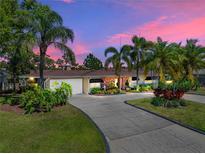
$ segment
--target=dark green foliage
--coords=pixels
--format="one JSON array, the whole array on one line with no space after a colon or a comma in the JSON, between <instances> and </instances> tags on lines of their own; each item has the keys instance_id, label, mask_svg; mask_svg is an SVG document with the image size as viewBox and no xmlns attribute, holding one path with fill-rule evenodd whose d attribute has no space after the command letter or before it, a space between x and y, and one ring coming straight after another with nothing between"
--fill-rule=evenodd
<instances>
[{"instance_id":1,"label":"dark green foliage","mask_svg":"<svg viewBox=\"0 0 205 154\"><path fill-rule=\"evenodd\" d=\"M173 107L186 106L186 102L184 100L180 99L181 100L177 99L171 99L173 100L166 99L162 97L154 97L151 102L151 104L153 104L155 106L171 107Z\"/></svg>"},{"instance_id":2,"label":"dark green foliage","mask_svg":"<svg viewBox=\"0 0 205 154\"><path fill-rule=\"evenodd\" d=\"M32 90L28 90L21 95L20 102L20 106L25 109L26 113L41 112L47 112L51 110L54 106L63 105L67 103L68 102L68 98L72 95L72 90L70 85L66 83L62 83L60 87L55 89L55 91L52 91L47 89L43 89L38 86L36 87Z\"/></svg>"},{"instance_id":3,"label":"dark green foliage","mask_svg":"<svg viewBox=\"0 0 205 154\"><path fill-rule=\"evenodd\" d=\"M2 97L0 97L0 105L2 103L3 104L16 105L20 104L19 103L19 96L15 95L11 94L13 95L9 95Z\"/></svg>"},{"instance_id":4,"label":"dark green foliage","mask_svg":"<svg viewBox=\"0 0 205 154\"><path fill-rule=\"evenodd\" d=\"M96 57L92 54L90 54L92 53L88 54L83 63L87 68L94 70L98 70L103 68L103 65L101 61Z\"/></svg>"},{"instance_id":5,"label":"dark green foliage","mask_svg":"<svg viewBox=\"0 0 205 154\"><path fill-rule=\"evenodd\" d=\"M5 60L7 65L4 67L10 72L11 76L14 90L16 90L15 84L18 80L18 75L26 73L30 73L29 72L32 66L30 55L31 55L34 42L34 39L31 30L31 22L32 20L29 14L29 12L21 9L17 0L0 0L0 15L1 13L0 22L0 57L4 59Z\"/></svg>"},{"instance_id":6,"label":"dark green foliage","mask_svg":"<svg viewBox=\"0 0 205 154\"><path fill-rule=\"evenodd\" d=\"M151 91L153 89L151 84L142 84L140 85L139 86L139 90L140 92Z\"/></svg>"},{"instance_id":7,"label":"dark green foliage","mask_svg":"<svg viewBox=\"0 0 205 154\"><path fill-rule=\"evenodd\" d=\"M93 88L90 90L90 94L103 94L105 92L100 88L96 88L98 87L94 88Z\"/></svg>"},{"instance_id":8,"label":"dark green foliage","mask_svg":"<svg viewBox=\"0 0 205 154\"><path fill-rule=\"evenodd\" d=\"M152 91L153 89L153 88L152 84L140 84L142 85L134 86L134 89L137 89L135 90L130 90L130 92L143 92Z\"/></svg>"},{"instance_id":9,"label":"dark green foliage","mask_svg":"<svg viewBox=\"0 0 205 154\"><path fill-rule=\"evenodd\" d=\"M107 95L120 94L124 92L122 92L117 88L116 87L114 88L103 90L100 88L92 88L90 92L90 94L95 95Z\"/></svg>"},{"instance_id":10,"label":"dark green foliage","mask_svg":"<svg viewBox=\"0 0 205 154\"><path fill-rule=\"evenodd\" d=\"M154 97L151 102L151 104L155 105L156 106L163 106L165 101L165 99L161 97Z\"/></svg>"},{"instance_id":11,"label":"dark green foliage","mask_svg":"<svg viewBox=\"0 0 205 154\"><path fill-rule=\"evenodd\" d=\"M105 51L104 54L106 58L108 55L109 54L113 54L107 58L104 65L104 66L107 70L109 66L111 63L115 71L115 75L119 76L118 77L118 87L121 92L121 85L119 81L120 81L120 77L122 72L123 65L126 64L129 71L130 69L131 71L132 66L131 61L129 56L130 54L130 46L125 45L122 47L121 48L119 52L116 48L112 47L108 47Z\"/></svg>"},{"instance_id":12,"label":"dark green foliage","mask_svg":"<svg viewBox=\"0 0 205 154\"><path fill-rule=\"evenodd\" d=\"M191 80L183 79L181 80L175 81L172 83L168 84L161 82L159 82L158 88L165 90L176 90L174 91L179 90L183 90L185 92L192 89L197 87L197 82L193 83L192 82Z\"/></svg>"},{"instance_id":13,"label":"dark green foliage","mask_svg":"<svg viewBox=\"0 0 205 154\"><path fill-rule=\"evenodd\" d=\"M65 44L69 41L70 41L72 42L74 38L74 34L72 30L68 28L63 26L63 21L60 15L47 6L37 2L38 1L33 1L33 3L30 2L30 0L24 0L22 7L24 11L29 11L29 15L30 14L32 19L34 19L32 23L33 33L34 33L35 39L38 43L37 44L40 50L40 60L39 69L40 79L40 83L39 83L42 88L44 87L44 81L43 83L44 76L44 72L46 59L45 59L47 52L48 46L52 45L56 48L60 49L64 54L66 56L66 60L72 63L73 65L75 62L75 57L74 52Z\"/></svg>"},{"instance_id":14,"label":"dark green foliage","mask_svg":"<svg viewBox=\"0 0 205 154\"><path fill-rule=\"evenodd\" d=\"M72 96L72 90L71 86L63 82L61 85L61 87L57 88L55 91L54 96L56 97L56 101L57 105L63 105L67 103L68 101L68 97L71 96Z\"/></svg>"},{"instance_id":15,"label":"dark green foliage","mask_svg":"<svg viewBox=\"0 0 205 154\"><path fill-rule=\"evenodd\" d=\"M170 100L173 99L179 99L183 97L181 96L183 96L185 92L194 88L194 90L197 86L197 84L192 82L191 80L186 80L186 79L184 80L179 80L175 82L168 84L161 82L159 83L158 88L154 90L154 93L156 97L163 97Z\"/></svg>"}]
</instances>

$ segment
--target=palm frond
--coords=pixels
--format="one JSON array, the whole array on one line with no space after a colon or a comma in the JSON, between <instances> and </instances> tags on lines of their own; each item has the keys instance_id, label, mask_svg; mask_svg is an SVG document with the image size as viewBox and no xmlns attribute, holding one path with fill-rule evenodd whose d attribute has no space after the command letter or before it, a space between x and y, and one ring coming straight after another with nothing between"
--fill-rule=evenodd
<instances>
[{"instance_id":1,"label":"palm frond","mask_svg":"<svg viewBox=\"0 0 205 154\"><path fill-rule=\"evenodd\" d=\"M71 64L75 64L76 63L75 54L74 53L69 47L62 43L57 42L53 42L53 44L54 46L62 51L63 51L64 55L66 55L66 56L68 60L68 62L69 60Z\"/></svg>"},{"instance_id":2,"label":"palm frond","mask_svg":"<svg viewBox=\"0 0 205 154\"><path fill-rule=\"evenodd\" d=\"M59 27L54 27L48 30L45 36L45 38L48 42L57 40L61 40L62 43L66 43L69 40L73 41L74 37L74 34L72 30L63 26L57 26Z\"/></svg>"},{"instance_id":3,"label":"palm frond","mask_svg":"<svg viewBox=\"0 0 205 154\"><path fill-rule=\"evenodd\" d=\"M105 69L108 69L109 65L113 63L113 57L108 57L110 58L107 58L104 64Z\"/></svg>"},{"instance_id":4,"label":"palm frond","mask_svg":"<svg viewBox=\"0 0 205 154\"><path fill-rule=\"evenodd\" d=\"M109 53L118 54L118 53L117 49L113 47L110 47L106 49L104 53L104 54L106 58Z\"/></svg>"}]
</instances>

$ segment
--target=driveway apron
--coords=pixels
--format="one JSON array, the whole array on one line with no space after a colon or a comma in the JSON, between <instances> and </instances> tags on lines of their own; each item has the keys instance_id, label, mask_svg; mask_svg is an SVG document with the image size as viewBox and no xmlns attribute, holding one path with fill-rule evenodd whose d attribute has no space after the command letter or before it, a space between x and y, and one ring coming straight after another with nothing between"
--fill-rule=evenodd
<instances>
[{"instance_id":1,"label":"driveway apron","mask_svg":"<svg viewBox=\"0 0 205 154\"><path fill-rule=\"evenodd\" d=\"M178 125L164 119L128 105L124 103L125 100L129 100L143 98L151 97L154 95L145 93L138 94L129 94L110 96L94 96L84 95L72 96L71 103L82 110L92 118L93 120L99 127L105 135L108 142L110 146L111 152L161 152L159 153L168 152L205 152L205 135L203 135Z\"/></svg>"}]
</instances>

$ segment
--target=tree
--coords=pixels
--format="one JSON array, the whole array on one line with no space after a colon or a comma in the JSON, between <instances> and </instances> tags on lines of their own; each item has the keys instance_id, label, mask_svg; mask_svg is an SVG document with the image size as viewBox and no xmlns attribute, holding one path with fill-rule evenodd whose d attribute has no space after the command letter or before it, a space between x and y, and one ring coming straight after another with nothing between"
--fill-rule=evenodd
<instances>
[{"instance_id":1,"label":"tree","mask_svg":"<svg viewBox=\"0 0 205 154\"><path fill-rule=\"evenodd\" d=\"M57 59L56 64L59 65L57 66L62 68L64 63L64 60L62 59Z\"/></svg>"},{"instance_id":2,"label":"tree","mask_svg":"<svg viewBox=\"0 0 205 154\"><path fill-rule=\"evenodd\" d=\"M185 57L182 64L184 68L187 79L194 81L194 77L193 75L194 71L205 68L205 48L199 45L197 45L198 40L196 39L188 39L186 42L185 48L184 46L183 48L183 52L182 52Z\"/></svg>"},{"instance_id":3,"label":"tree","mask_svg":"<svg viewBox=\"0 0 205 154\"><path fill-rule=\"evenodd\" d=\"M134 67L136 70L136 88L138 88L139 71L139 70L142 66L142 62L144 58L144 52L152 47L152 43L151 41L147 41L145 38L136 36L133 36L132 41L134 45L132 46L131 47L132 52L130 54L131 59L133 63Z\"/></svg>"},{"instance_id":4,"label":"tree","mask_svg":"<svg viewBox=\"0 0 205 154\"><path fill-rule=\"evenodd\" d=\"M19 75L26 72L30 69L30 56L29 56L32 51L33 43L34 43L33 36L30 30L31 30L31 21L29 17L28 11L21 10L17 0L11 0L9 1L5 0L1 0L0 3L0 10L1 14L0 33L1 37L0 38L1 41L0 46L0 55L7 63L7 68L10 72L13 80L13 87L15 92L16 90L16 83Z\"/></svg>"},{"instance_id":5,"label":"tree","mask_svg":"<svg viewBox=\"0 0 205 154\"><path fill-rule=\"evenodd\" d=\"M103 68L103 65L101 61L96 57L92 54L90 54L92 53L88 54L83 63L87 68L94 70L98 70Z\"/></svg>"},{"instance_id":6,"label":"tree","mask_svg":"<svg viewBox=\"0 0 205 154\"><path fill-rule=\"evenodd\" d=\"M40 65L39 69L40 75L40 79L39 83L42 88L44 88L44 77L45 59L48 47L52 45L56 48L57 48L66 53L67 57L70 57L71 62L75 64L75 57L73 51L65 44L69 41L73 42L74 36L73 31L70 29L63 26L63 21L59 14L52 10L47 6L41 4L34 1L34 3L31 3L31 0L24 0L22 7L26 10L29 10L30 14L32 14L33 20L33 31L35 35L36 41L37 39L37 44L40 50Z\"/></svg>"},{"instance_id":7,"label":"tree","mask_svg":"<svg viewBox=\"0 0 205 154\"><path fill-rule=\"evenodd\" d=\"M45 69L48 70L55 70L56 68L56 64L55 59L54 61L51 57L50 59L50 56L46 55L45 58ZM34 54L33 57L33 62L35 65L35 69L39 69L40 57L40 55Z\"/></svg>"},{"instance_id":8,"label":"tree","mask_svg":"<svg viewBox=\"0 0 205 154\"><path fill-rule=\"evenodd\" d=\"M155 42L152 49L152 50L146 54L146 59L144 62L146 65L146 67L153 68L155 68L155 71L160 74L159 75L160 81L163 82L165 81L165 75L166 73L170 73L170 71L177 63L178 65L178 59L176 58L178 54L176 51L177 50L172 50L172 48L173 44L168 44L168 42L164 41L159 37L158 36L156 44Z\"/></svg>"},{"instance_id":9,"label":"tree","mask_svg":"<svg viewBox=\"0 0 205 154\"><path fill-rule=\"evenodd\" d=\"M105 66L106 70L111 63L114 69L115 69L115 73L118 77L118 87L121 92L121 83L120 81L121 77L121 73L123 65L126 64L129 70L131 70L132 64L131 66L131 62L129 58L129 53L130 55L129 50L130 52L129 46L123 46L120 50L119 52L116 48L112 47L107 48L104 53L106 58L110 52L112 55L106 59L105 64Z\"/></svg>"}]
</instances>

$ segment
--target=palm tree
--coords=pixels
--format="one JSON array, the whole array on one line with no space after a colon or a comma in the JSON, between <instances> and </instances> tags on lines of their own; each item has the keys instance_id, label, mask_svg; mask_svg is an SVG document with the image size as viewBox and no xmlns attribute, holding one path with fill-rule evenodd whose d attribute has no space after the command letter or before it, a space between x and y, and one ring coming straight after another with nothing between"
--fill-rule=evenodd
<instances>
[{"instance_id":1,"label":"palm tree","mask_svg":"<svg viewBox=\"0 0 205 154\"><path fill-rule=\"evenodd\" d=\"M142 67L142 63L141 62L143 61L144 57L144 52L149 49L152 45L152 42L151 41L147 41L145 38L136 36L133 36L132 41L134 45L133 46L132 48L131 46L132 51L130 55L131 59L134 64L134 66L136 70L136 88L138 88L139 70L139 68Z\"/></svg>"},{"instance_id":2,"label":"palm tree","mask_svg":"<svg viewBox=\"0 0 205 154\"><path fill-rule=\"evenodd\" d=\"M118 77L118 87L121 92L121 84L120 80L121 78L121 74L122 68L125 63L127 64L128 70L131 70L132 65L131 64L131 60L130 62L129 55L130 47L128 46L123 46L120 50L119 52L116 48L112 47L107 48L104 53L106 58L110 52L112 55L106 59L105 64L105 66L106 70L111 63L114 69L115 69L115 73Z\"/></svg>"},{"instance_id":3,"label":"palm tree","mask_svg":"<svg viewBox=\"0 0 205 154\"><path fill-rule=\"evenodd\" d=\"M187 79L194 81L194 77L193 75L194 71L205 68L205 48L199 45L197 45L198 40L196 39L188 39L184 48L183 49L183 54L185 57L184 62L183 60L183 65Z\"/></svg>"},{"instance_id":4,"label":"palm tree","mask_svg":"<svg viewBox=\"0 0 205 154\"><path fill-rule=\"evenodd\" d=\"M168 42L164 41L159 37L158 36L157 41L153 46L152 50L146 54L146 59L144 63L146 63L146 67L154 69L155 67L155 71L159 74L160 81L163 82L165 81L165 75L166 73L170 73L170 70L177 64L178 64L177 54L176 50L172 50L172 48L173 44L168 44Z\"/></svg>"},{"instance_id":5,"label":"palm tree","mask_svg":"<svg viewBox=\"0 0 205 154\"><path fill-rule=\"evenodd\" d=\"M41 4L34 1L35 2L30 4L31 0L25 0L23 6L25 6L24 8L29 10L33 17L33 31L35 35L40 52L40 65L39 69L40 75L40 79L39 83L42 88L44 87L44 73L43 73L45 65L45 58L48 47L52 45L53 46L59 49L64 52L66 56L71 58L70 59L71 63L75 63L75 57L73 51L65 44L69 41L73 42L74 36L73 32L72 30L68 28L63 26L63 21L61 17L55 11L51 10L48 6L42 5Z\"/></svg>"}]
</instances>

